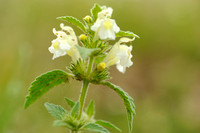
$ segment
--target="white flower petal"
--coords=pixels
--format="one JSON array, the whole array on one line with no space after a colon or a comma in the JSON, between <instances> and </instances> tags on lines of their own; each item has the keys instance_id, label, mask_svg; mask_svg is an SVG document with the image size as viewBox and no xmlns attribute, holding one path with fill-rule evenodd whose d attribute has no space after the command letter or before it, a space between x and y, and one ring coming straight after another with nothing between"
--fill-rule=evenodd
<instances>
[{"instance_id":1,"label":"white flower petal","mask_svg":"<svg viewBox=\"0 0 200 133\"><path fill-rule=\"evenodd\" d=\"M65 50L63 51L67 51L70 50L71 46L67 43L63 43L65 44L60 44L60 49Z\"/></svg>"},{"instance_id":2,"label":"white flower petal","mask_svg":"<svg viewBox=\"0 0 200 133\"><path fill-rule=\"evenodd\" d=\"M105 30L102 26L102 29L101 27L98 34L100 38L100 39L104 40L108 39L113 40L115 40L115 35L114 31L110 30Z\"/></svg>"},{"instance_id":3,"label":"white flower petal","mask_svg":"<svg viewBox=\"0 0 200 133\"><path fill-rule=\"evenodd\" d=\"M126 37L122 37L118 42L119 44L124 43L126 43L131 42L135 40L135 37L134 37L131 39Z\"/></svg>"},{"instance_id":4,"label":"white flower petal","mask_svg":"<svg viewBox=\"0 0 200 133\"><path fill-rule=\"evenodd\" d=\"M116 20L112 20L113 28L114 32L117 33L121 30L120 29L117 25L115 21Z\"/></svg>"},{"instance_id":5,"label":"white flower petal","mask_svg":"<svg viewBox=\"0 0 200 133\"><path fill-rule=\"evenodd\" d=\"M111 17L113 12L113 9L110 7L106 8L105 6L104 9L100 12L98 14L98 18L102 18L100 19L104 18Z\"/></svg>"},{"instance_id":6,"label":"white flower petal","mask_svg":"<svg viewBox=\"0 0 200 133\"><path fill-rule=\"evenodd\" d=\"M117 70L123 73L125 73L126 69L127 68L120 65L121 64L116 64L116 68L119 69Z\"/></svg>"},{"instance_id":7,"label":"white flower petal","mask_svg":"<svg viewBox=\"0 0 200 133\"><path fill-rule=\"evenodd\" d=\"M129 67L133 65L133 62L131 60L132 56L131 52L132 50L132 46L129 46L129 47L126 45L120 45L120 43L124 41L128 42L129 41L133 39L126 39L128 38L124 39L126 38L123 39L115 44L109 52L104 60L104 61L108 67L109 66L116 64L117 69L121 72L123 73L125 72L127 67Z\"/></svg>"},{"instance_id":8,"label":"white flower petal","mask_svg":"<svg viewBox=\"0 0 200 133\"><path fill-rule=\"evenodd\" d=\"M95 23L91 28L92 30L96 32L96 33L100 38L100 39L104 40L108 39L113 40L115 40L115 33L119 32L119 30L120 30L118 26L116 25L115 20L114 20L107 18L105 19L98 19Z\"/></svg>"},{"instance_id":9,"label":"white flower petal","mask_svg":"<svg viewBox=\"0 0 200 133\"><path fill-rule=\"evenodd\" d=\"M103 20L97 19L98 20L94 23L95 24L91 26L91 30L96 31L98 30L101 25L101 24Z\"/></svg>"}]
</instances>

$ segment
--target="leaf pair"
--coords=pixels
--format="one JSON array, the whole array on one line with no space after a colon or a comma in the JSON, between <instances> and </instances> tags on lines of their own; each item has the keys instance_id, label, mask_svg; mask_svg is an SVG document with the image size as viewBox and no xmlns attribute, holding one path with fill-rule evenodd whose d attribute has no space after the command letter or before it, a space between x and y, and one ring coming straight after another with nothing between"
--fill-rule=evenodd
<instances>
[{"instance_id":1,"label":"leaf pair","mask_svg":"<svg viewBox=\"0 0 200 133\"><path fill-rule=\"evenodd\" d=\"M72 109L69 114L64 108L63 108L59 105L55 105L51 103L45 103L45 106L48 111L53 117L57 119L58 120L55 120L53 125L56 126L60 126L69 128L69 129L78 131L79 130L86 131L90 131L104 133L110 133L105 127L107 127L116 130L120 132L121 130L113 124L109 122L101 120L99 120L95 121L92 117L94 117L94 103L92 100L89 104L86 110L86 114L87 114L88 118L83 117L79 120L82 122L78 122L77 119L80 106L79 102L76 102L76 103L71 100L67 98L65 98L66 102L72 107ZM88 119L89 118L90 121L88 121ZM93 119L90 120L90 117L91 118Z\"/></svg>"}]
</instances>

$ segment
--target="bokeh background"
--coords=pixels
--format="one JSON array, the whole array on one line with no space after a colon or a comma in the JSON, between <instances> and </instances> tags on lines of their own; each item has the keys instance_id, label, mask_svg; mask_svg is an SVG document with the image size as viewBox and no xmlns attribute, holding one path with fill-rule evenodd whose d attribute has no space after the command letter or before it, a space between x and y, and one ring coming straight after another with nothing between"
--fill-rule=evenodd
<instances>
[{"instance_id":1,"label":"bokeh background","mask_svg":"<svg viewBox=\"0 0 200 133\"><path fill-rule=\"evenodd\" d=\"M69 64L70 58L66 56L57 59L53 61L52 56L47 49L55 37L52 32L53 27L58 29L61 21L56 19L56 17L68 15L76 17L80 19L90 13L89 10L96 1L101 5L111 6L114 10L113 17L121 29L132 31L140 36L133 44L133 57L134 65L124 74L119 73L115 67L111 67L110 71L113 78L111 81L119 85L132 96L135 100L137 114L134 120L134 133L200 133L200 0L95 0L0 0L0 103L0 133L62 133L70 131L63 128L52 126L53 118L47 112L43 105L46 101L61 105L67 109L69 109L63 98L67 97L74 100L78 100L81 82L71 80L70 84L62 85L56 87L43 96L26 110L23 107L26 94L27 95L30 84L37 76L53 69L60 69L65 70L65 66ZM90 99L94 99L96 104L96 118L111 121L122 129L122 133L127 133L128 129L126 113L123 103L119 96L107 87L90 85L86 105ZM77 35L81 34L80 30L74 27Z\"/></svg>"}]
</instances>

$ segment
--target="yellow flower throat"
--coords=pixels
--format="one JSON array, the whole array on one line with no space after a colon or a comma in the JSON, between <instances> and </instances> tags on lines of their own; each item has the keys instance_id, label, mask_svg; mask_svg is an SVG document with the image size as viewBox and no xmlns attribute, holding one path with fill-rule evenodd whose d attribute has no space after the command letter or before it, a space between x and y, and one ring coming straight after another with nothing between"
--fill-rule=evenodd
<instances>
[{"instance_id":1,"label":"yellow flower throat","mask_svg":"<svg viewBox=\"0 0 200 133\"><path fill-rule=\"evenodd\" d=\"M104 23L104 28L108 30L112 29L112 25L110 21L108 21Z\"/></svg>"}]
</instances>

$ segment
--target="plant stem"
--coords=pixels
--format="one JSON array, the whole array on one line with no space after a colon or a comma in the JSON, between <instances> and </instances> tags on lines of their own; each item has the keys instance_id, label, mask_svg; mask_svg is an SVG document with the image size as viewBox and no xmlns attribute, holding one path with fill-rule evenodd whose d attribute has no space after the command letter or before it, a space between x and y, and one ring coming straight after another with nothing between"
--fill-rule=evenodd
<instances>
[{"instance_id":1,"label":"plant stem","mask_svg":"<svg viewBox=\"0 0 200 133\"><path fill-rule=\"evenodd\" d=\"M84 104L87 92L89 86L89 82L86 78L85 80L84 78L82 87L81 91L80 100L80 113L78 119L80 119L82 115ZM94 58L92 57L90 57L90 58L87 71L87 76L88 78L90 74L92 69L93 65Z\"/></svg>"},{"instance_id":2,"label":"plant stem","mask_svg":"<svg viewBox=\"0 0 200 133\"><path fill-rule=\"evenodd\" d=\"M89 82L87 80L83 80L83 83L80 97L80 113L78 118L80 119L82 115L83 109L84 104L86 95L87 94L87 90L89 85Z\"/></svg>"},{"instance_id":3,"label":"plant stem","mask_svg":"<svg viewBox=\"0 0 200 133\"><path fill-rule=\"evenodd\" d=\"M90 75L93 65L94 57L92 57L94 56L90 57L88 66L87 75L88 77Z\"/></svg>"}]
</instances>

